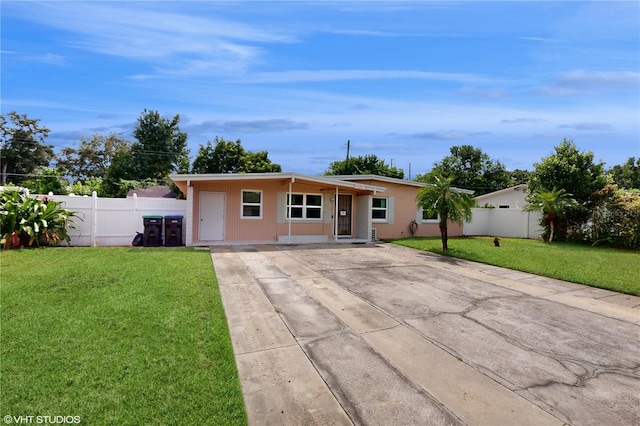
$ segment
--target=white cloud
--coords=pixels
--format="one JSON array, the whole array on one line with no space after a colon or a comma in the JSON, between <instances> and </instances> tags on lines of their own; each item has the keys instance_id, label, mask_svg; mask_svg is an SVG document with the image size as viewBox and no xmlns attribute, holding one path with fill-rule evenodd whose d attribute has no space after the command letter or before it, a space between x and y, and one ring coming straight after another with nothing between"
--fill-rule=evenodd
<instances>
[{"instance_id":1,"label":"white cloud","mask_svg":"<svg viewBox=\"0 0 640 426\"><path fill-rule=\"evenodd\" d=\"M14 51L8 51L4 50L0 52L0 53L5 61L19 61L40 63L48 65L60 66L64 66L66 65L64 57L60 55L49 53L37 55Z\"/></svg>"},{"instance_id":2,"label":"white cloud","mask_svg":"<svg viewBox=\"0 0 640 426\"><path fill-rule=\"evenodd\" d=\"M440 81L474 83L485 83L493 80L480 75L461 73L448 73L421 71L405 70L361 70L348 69L344 70L294 70L274 72L262 72L240 77L238 80L247 83L289 83L312 82L321 82L355 80L400 79L410 79Z\"/></svg>"},{"instance_id":3,"label":"white cloud","mask_svg":"<svg viewBox=\"0 0 640 426\"><path fill-rule=\"evenodd\" d=\"M468 132L456 130L442 130L438 131L426 132L417 133L409 135L405 135L405 137L409 137L415 139L419 139L441 141L447 141L456 142L465 141L482 136L490 135L490 132Z\"/></svg>"},{"instance_id":4,"label":"white cloud","mask_svg":"<svg viewBox=\"0 0 640 426\"><path fill-rule=\"evenodd\" d=\"M538 93L556 96L574 95L594 93L601 93L607 91L638 91L640 87L640 73L632 71L594 71L577 70L573 71L560 73L551 79L548 85L532 89Z\"/></svg>"},{"instance_id":5,"label":"white cloud","mask_svg":"<svg viewBox=\"0 0 640 426\"><path fill-rule=\"evenodd\" d=\"M156 64L158 72L185 74L203 74L220 67L227 69L244 69L263 53L256 43L295 43L297 38L279 29L268 29L236 21L219 19L212 17L193 16L172 12L170 3L130 2L115 3L109 2L46 2L28 3L20 3L20 13L41 24L75 34L67 39L67 44L86 50Z\"/></svg>"},{"instance_id":6,"label":"white cloud","mask_svg":"<svg viewBox=\"0 0 640 426\"><path fill-rule=\"evenodd\" d=\"M591 71L577 70L560 74L555 78L554 85L558 87L562 87L572 89L584 90L597 89L637 89L640 83L640 73L629 71Z\"/></svg>"},{"instance_id":7,"label":"white cloud","mask_svg":"<svg viewBox=\"0 0 640 426\"><path fill-rule=\"evenodd\" d=\"M455 93L469 98L486 99L502 99L508 97L508 92L507 90L495 88L483 89L466 86L456 90Z\"/></svg>"},{"instance_id":8,"label":"white cloud","mask_svg":"<svg viewBox=\"0 0 640 426\"><path fill-rule=\"evenodd\" d=\"M542 119L538 118L534 118L520 117L518 118L501 120L500 123L505 124L513 124L532 123L543 123L549 121L547 120Z\"/></svg>"},{"instance_id":9,"label":"white cloud","mask_svg":"<svg viewBox=\"0 0 640 426\"><path fill-rule=\"evenodd\" d=\"M308 123L294 121L286 119L263 119L261 120L219 120L207 121L197 124L191 124L183 126L186 131L209 132L229 132L234 134L241 133L261 133L280 132L294 130L306 130L310 127Z\"/></svg>"},{"instance_id":10,"label":"white cloud","mask_svg":"<svg viewBox=\"0 0 640 426\"><path fill-rule=\"evenodd\" d=\"M559 129L572 129L582 131L608 131L612 130L612 126L608 123L594 122L581 122L583 123L567 124L558 126Z\"/></svg>"}]
</instances>

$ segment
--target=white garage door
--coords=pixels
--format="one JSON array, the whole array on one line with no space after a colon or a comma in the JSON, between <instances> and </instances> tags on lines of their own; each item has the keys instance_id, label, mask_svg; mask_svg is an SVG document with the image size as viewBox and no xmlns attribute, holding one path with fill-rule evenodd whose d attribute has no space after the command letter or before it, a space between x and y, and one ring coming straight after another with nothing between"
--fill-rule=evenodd
<instances>
[{"instance_id":1,"label":"white garage door","mask_svg":"<svg viewBox=\"0 0 640 426\"><path fill-rule=\"evenodd\" d=\"M199 215L200 222L199 225L199 241L224 241L224 226L225 220L224 216L225 210L225 193L200 192Z\"/></svg>"}]
</instances>

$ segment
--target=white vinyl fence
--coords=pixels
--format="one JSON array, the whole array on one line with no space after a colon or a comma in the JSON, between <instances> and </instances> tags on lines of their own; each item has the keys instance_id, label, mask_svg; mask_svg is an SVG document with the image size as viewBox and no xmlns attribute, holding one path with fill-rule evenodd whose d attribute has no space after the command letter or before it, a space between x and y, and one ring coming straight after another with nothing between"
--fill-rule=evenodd
<instances>
[{"instance_id":1,"label":"white vinyl fence","mask_svg":"<svg viewBox=\"0 0 640 426\"><path fill-rule=\"evenodd\" d=\"M132 197L128 198L99 198L95 193L92 197L78 196L46 195L50 199L63 202L63 207L75 212L74 229L68 229L72 246L129 246L137 232L144 232L143 215L158 215L162 216L177 215L183 216L182 241L186 241L186 219L187 201L161 198ZM463 236L493 236L537 239L542 235L539 224L541 212L525 212L520 209L472 208L472 222L464 223Z\"/></svg>"},{"instance_id":2,"label":"white vinyl fence","mask_svg":"<svg viewBox=\"0 0 640 426\"><path fill-rule=\"evenodd\" d=\"M74 220L75 229L68 229L72 246L118 246L131 245L136 232L144 232L143 215L158 215L162 216L175 215L180 215L186 218L186 211L187 201L161 198L148 198L135 196L128 198L100 198L94 193L92 197L52 195L46 195L50 199L63 202L63 207L77 214ZM183 218L182 230L184 242L185 223ZM162 232L164 237L164 225Z\"/></svg>"},{"instance_id":3,"label":"white vinyl fence","mask_svg":"<svg viewBox=\"0 0 640 426\"><path fill-rule=\"evenodd\" d=\"M468 223L464 223L463 230L463 234L467 236L474 236L482 235L504 237L526 238L537 239L541 237L541 230L539 224L541 216L541 212L529 212L514 208L507 209L493 208L472 208L472 221Z\"/></svg>"}]
</instances>

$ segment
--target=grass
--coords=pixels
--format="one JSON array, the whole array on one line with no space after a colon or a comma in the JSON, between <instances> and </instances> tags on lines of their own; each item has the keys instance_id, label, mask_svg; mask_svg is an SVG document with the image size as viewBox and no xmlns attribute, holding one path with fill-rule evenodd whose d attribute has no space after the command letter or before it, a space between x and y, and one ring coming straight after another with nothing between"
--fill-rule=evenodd
<instances>
[{"instance_id":1,"label":"grass","mask_svg":"<svg viewBox=\"0 0 640 426\"><path fill-rule=\"evenodd\" d=\"M1 279L0 298L0 360L2 370L0 380L0 416L78 416L83 424L99 425L182 424L247 424L240 386L226 321L209 253L181 248L50 248L0 252Z\"/></svg>"},{"instance_id":2,"label":"grass","mask_svg":"<svg viewBox=\"0 0 640 426\"><path fill-rule=\"evenodd\" d=\"M463 237L449 239L449 250L446 255L454 257L518 270L558 279L640 296L640 252L594 247L582 244L560 243L547 244L538 240L507 238L500 238L500 247L494 246L492 237ZM443 254L440 238L414 238L394 240L394 243L422 250Z\"/></svg>"}]
</instances>

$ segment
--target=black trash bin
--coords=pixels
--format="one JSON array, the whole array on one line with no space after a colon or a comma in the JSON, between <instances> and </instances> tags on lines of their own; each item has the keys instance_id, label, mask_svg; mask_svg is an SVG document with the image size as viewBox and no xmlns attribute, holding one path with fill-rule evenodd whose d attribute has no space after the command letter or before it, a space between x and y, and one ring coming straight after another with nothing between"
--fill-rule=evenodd
<instances>
[{"instance_id":1,"label":"black trash bin","mask_svg":"<svg viewBox=\"0 0 640 426\"><path fill-rule=\"evenodd\" d=\"M156 247L162 245L162 227L163 217L159 215L144 215L143 218L144 227L143 240L143 246L148 247Z\"/></svg>"},{"instance_id":2,"label":"black trash bin","mask_svg":"<svg viewBox=\"0 0 640 426\"><path fill-rule=\"evenodd\" d=\"M179 215L170 215L168 216L164 216L165 238L165 245L169 247L182 246L182 226L183 216Z\"/></svg>"}]
</instances>

